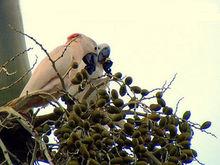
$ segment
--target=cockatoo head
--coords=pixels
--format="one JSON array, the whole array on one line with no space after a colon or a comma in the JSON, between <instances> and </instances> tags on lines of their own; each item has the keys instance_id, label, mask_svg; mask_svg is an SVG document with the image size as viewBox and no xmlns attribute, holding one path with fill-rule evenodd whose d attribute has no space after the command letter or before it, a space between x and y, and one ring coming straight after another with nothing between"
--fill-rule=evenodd
<instances>
[{"instance_id":1,"label":"cockatoo head","mask_svg":"<svg viewBox=\"0 0 220 165\"><path fill-rule=\"evenodd\" d=\"M97 48L98 51L97 54L91 52L87 54L83 57L83 60L86 65L85 69L87 70L90 75L94 72L99 75L103 73L103 69L106 73L110 73L111 71L110 67L112 66L112 61L108 58L110 54L110 47L109 45L104 43L105 44L99 44Z\"/></svg>"},{"instance_id":2,"label":"cockatoo head","mask_svg":"<svg viewBox=\"0 0 220 165\"><path fill-rule=\"evenodd\" d=\"M110 47L109 45L104 43L102 44L97 45L97 44L95 41L83 34L78 33L74 33L67 38L67 42L66 45L70 46L78 44L84 52L84 55L82 59L86 66L84 67L91 76L95 71L99 74L103 72L103 70L108 73L112 72L111 71L110 67L112 66L112 61L108 58L110 54Z\"/></svg>"},{"instance_id":3,"label":"cockatoo head","mask_svg":"<svg viewBox=\"0 0 220 165\"><path fill-rule=\"evenodd\" d=\"M70 45L70 47L73 43L73 45L77 44L81 46L81 47L84 52L84 54L90 53L94 53L97 54L98 52L98 47L96 42L90 38L83 34L79 33L75 33L67 37L67 40L66 45Z\"/></svg>"},{"instance_id":4,"label":"cockatoo head","mask_svg":"<svg viewBox=\"0 0 220 165\"><path fill-rule=\"evenodd\" d=\"M86 66L86 69L90 75L95 71L95 67L97 63L98 46L96 42L90 38L83 34L79 33L75 33L67 37L66 47L67 46L76 46L82 50L84 52L81 54L85 55L82 57L82 59Z\"/></svg>"}]
</instances>

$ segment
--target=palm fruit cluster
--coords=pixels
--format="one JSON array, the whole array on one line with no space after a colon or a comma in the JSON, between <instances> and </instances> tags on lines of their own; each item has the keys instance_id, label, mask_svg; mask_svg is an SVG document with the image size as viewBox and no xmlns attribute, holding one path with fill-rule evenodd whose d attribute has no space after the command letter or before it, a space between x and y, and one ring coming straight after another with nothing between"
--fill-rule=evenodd
<instances>
[{"instance_id":1,"label":"palm fruit cluster","mask_svg":"<svg viewBox=\"0 0 220 165\"><path fill-rule=\"evenodd\" d=\"M53 123L47 123L35 129L42 135L42 139L47 144L49 140L48 135L53 132L58 144L54 145L48 144L53 159L56 164L78 165L82 164L89 165L130 164L143 165L152 164L165 165L188 164L197 159L197 152L191 146L191 142L194 135L193 129L199 129L204 132L212 123L208 121L199 126L190 121L191 112L187 111L183 113L182 117L178 117L174 109L167 104L164 98L165 90L163 88L155 90L149 90L133 85L133 79L129 76L125 77L119 72L109 77L109 84L116 84L114 88L100 89L96 89L97 94L97 98L89 102L83 100L67 107L67 112L62 111L60 108L55 108L53 112L61 117Z\"/></svg>"}]
</instances>

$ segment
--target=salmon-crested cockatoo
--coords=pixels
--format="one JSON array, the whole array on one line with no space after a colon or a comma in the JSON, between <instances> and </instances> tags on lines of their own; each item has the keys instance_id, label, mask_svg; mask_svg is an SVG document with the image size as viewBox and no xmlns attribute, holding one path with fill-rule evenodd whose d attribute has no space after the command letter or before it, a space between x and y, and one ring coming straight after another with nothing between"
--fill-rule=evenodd
<instances>
[{"instance_id":1,"label":"salmon-crested cockatoo","mask_svg":"<svg viewBox=\"0 0 220 165\"><path fill-rule=\"evenodd\" d=\"M71 80L79 70L77 69L71 68L73 63L73 62L77 62L80 67L79 66L80 69L83 62L83 58L86 54L91 53L97 54L98 50L96 42L90 38L82 34L76 33L71 35L67 38L67 42L63 45L59 46L52 51L49 55L53 61L56 61L55 64L58 73L62 76L63 76L68 72L67 76L65 76L64 81L65 87L67 91L71 86ZM60 96L58 92L58 91L63 89L60 79L52 65L52 63L49 59L48 57L45 57L36 68L28 82L22 91L20 96L23 96L32 93L32 92L41 91L47 92L51 94L55 94L55 97Z\"/></svg>"},{"instance_id":2,"label":"salmon-crested cockatoo","mask_svg":"<svg viewBox=\"0 0 220 165\"><path fill-rule=\"evenodd\" d=\"M11 101L7 105L12 107L18 111L23 112L27 112L29 108L42 106L48 104L50 100L56 100L64 94L63 91L65 92L69 90L73 84L72 85L71 81L79 70L85 65L83 58L89 54L93 54L97 56L98 48L96 42L90 38L82 34L76 33L71 35L67 38L67 42L63 45L59 46L49 53L50 58L49 60L48 56L43 59L34 71L31 77L21 93L19 98ZM78 65L78 69L74 68L73 65L76 62ZM95 71L87 69L90 74ZM21 102L23 99L22 105L17 103ZM54 68L53 64L55 64L56 72ZM62 84L60 79L63 79ZM51 58L53 62L53 63L51 62ZM56 73L58 72L60 76Z\"/></svg>"},{"instance_id":3,"label":"salmon-crested cockatoo","mask_svg":"<svg viewBox=\"0 0 220 165\"><path fill-rule=\"evenodd\" d=\"M21 93L20 98L33 94L34 98L35 97L34 93L39 92L43 92L48 93L52 95L57 99L65 93L60 92L63 88L60 79L56 73L58 72L62 78L65 74L66 75L63 79L65 89L70 95L74 95L78 90L78 85L72 85L71 81L78 71L79 72L84 68L86 69L89 75L89 79L93 78L97 78L103 75L103 70L107 73L111 72L110 68L112 64L111 60L107 60L110 54L110 48L107 44L103 44L97 45L95 41L88 37L82 34L76 33L71 35L67 38L67 42L63 45L59 46L52 51L49 55L52 60L55 61L56 71L55 70L50 59L46 57L42 60L33 73L31 77ZM16 107L20 111L27 111L28 108L45 105L45 99L43 104L39 103L33 99L28 104L23 107ZM81 100L88 89L88 86L84 91L76 95L76 99ZM102 82L103 80L96 79L91 83L95 84ZM78 62L78 68L71 68L74 62ZM13 105L14 101L10 104Z\"/></svg>"}]
</instances>

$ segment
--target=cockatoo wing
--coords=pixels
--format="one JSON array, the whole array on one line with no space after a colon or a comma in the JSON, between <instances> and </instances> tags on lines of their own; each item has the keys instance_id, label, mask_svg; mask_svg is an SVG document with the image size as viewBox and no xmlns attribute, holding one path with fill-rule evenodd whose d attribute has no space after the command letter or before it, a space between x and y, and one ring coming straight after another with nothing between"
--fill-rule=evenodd
<instances>
[{"instance_id":1,"label":"cockatoo wing","mask_svg":"<svg viewBox=\"0 0 220 165\"><path fill-rule=\"evenodd\" d=\"M29 81L26 85L21 94L21 96L25 95L27 92L30 93L34 91L42 90L48 92L57 91L58 89L62 89L61 83L59 78L58 77L56 72L53 67L51 62L48 57L45 57L40 63L35 70L32 75ZM62 77L69 69L72 65L72 62L75 61L79 63L80 63L80 57L82 57L83 52L81 48L82 47L66 47L65 44L54 49L50 54L51 59L54 61L59 58L60 59L56 61L55 65L57 70ZM62 53L64 55L61 57Z\"/></svg>"}]
</instances>

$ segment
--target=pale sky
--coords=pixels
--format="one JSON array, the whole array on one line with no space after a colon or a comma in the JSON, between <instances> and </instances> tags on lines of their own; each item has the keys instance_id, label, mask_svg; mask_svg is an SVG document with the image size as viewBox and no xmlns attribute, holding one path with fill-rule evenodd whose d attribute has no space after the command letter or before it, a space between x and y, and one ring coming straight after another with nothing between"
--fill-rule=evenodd
<instances>
[{"instance_id":1,"label":"pale sky","mask_svg":"<svg viewBox=\"0 0 220 165\"><path fill-rule=\"evenodd\" d=\"M187 110L191 110L192 114L192 120L199 123L208 120L213 121L213 127L209 130L220 137L220 96L220 70L218 66L220 63L220 46L218 45L220 42L220 3L215 0L122 0L83 0L79 1L67 0L58 1L54 0L40 0L36 1L26 0L20 0L20 4L22 12L25 32L34 37L40 42L50 51L57 46L64 43L68 35L77 32L83 33L92 38L99 43L107 42L111 47L111 57L114 62L113 72L121 71L126 75L130 75L135 79L134 83L144 88L151 89L162 86L165 80L170 80L175 73L179 73L172 87L165 96L168 105L175 107L179 98L184 97L179 107L179 115ZM219 161L219 157L220 140L196 131L192 146L198 151L198 159L202 162L209 165L216 165ZM40 60L46 56L35 44L27 39L27 47L33 47L36 49L29 54L30 64L34 62L34 55L37 54Z\"/></svg>"}]
</instances>

